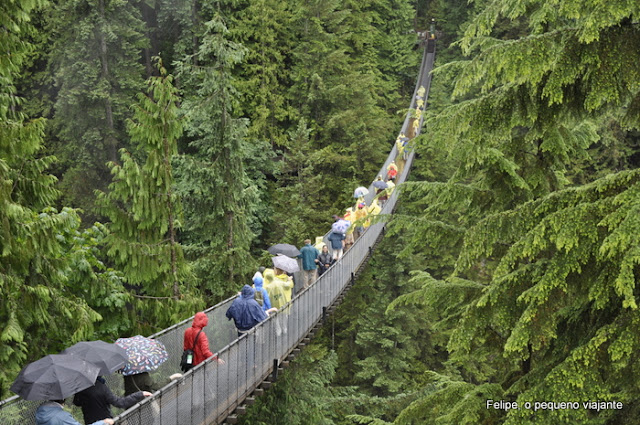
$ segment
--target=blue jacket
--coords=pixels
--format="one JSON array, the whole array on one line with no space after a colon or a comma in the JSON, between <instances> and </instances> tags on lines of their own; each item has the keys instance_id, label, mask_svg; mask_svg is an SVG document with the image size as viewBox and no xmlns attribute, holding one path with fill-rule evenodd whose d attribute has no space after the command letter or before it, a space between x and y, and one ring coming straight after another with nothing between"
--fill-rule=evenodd
<instances>
[{"instance_id":1,"label":"blue jacket","mask_svg":"<svg viewBox=\"0 0 640 425\"><path fill-rule=\"evenodd\" d=\"M314 260L318 258L319 252L317 249L309 244L307 244L300 249L301 254L297 256L302 259L303 270L316 270L317 266Z\"/></svg>"},{"instance_id":2,"label":"blue jacket","mask_svg":"<svg viewBox=\"0 0 640 425\"><path fill-rule=\"evenodd\" d=\"M250 285L245 285L242 290L240 296L235 299L227 311L226 316L229 320L233 318L236 326L239 331L248 331L259 323L267 318L266 314L262 309L262 308L254 298L255 294L255 290Z\"/></svg>"},{"instance_id":3,"label":"blue jacket","mask_svg":"<svg viewBox=\"0 0 640 425\"><path fill-rule=\"evenodd\" d=\"M331 248L334 249L338 250L343 248L342 242L345 238L344 234L331 232L328 237L328 239L331 243Z\"/></svg>"},{"instance_id":4,"label":"blue jacket","mask_svg":"<svg viewBox=\"0 0 640 425\"><path fill-rule=\"evenodd\" d=\"M46 402L39 406L35 413L36 425L82 425L77 421L76 421L70 413L64 410L61 405L55 402ZM90 425L107 425L102 419Z\"/></svg>"},{"instance_id":5,"label":"blue jacket","mask_svg":"<svg viewBox=\"0 0 640 425\"><path fill-rule=\"evenodd\" d=\"M263 278L259 276L255 276L253 279L254 287L255 290L261 292L263 296L263 304L262 308L264 312L265 311L271 308L271 304L268 292L263 286L263 282L264 282Z\"/></svg>"}]
</instances>

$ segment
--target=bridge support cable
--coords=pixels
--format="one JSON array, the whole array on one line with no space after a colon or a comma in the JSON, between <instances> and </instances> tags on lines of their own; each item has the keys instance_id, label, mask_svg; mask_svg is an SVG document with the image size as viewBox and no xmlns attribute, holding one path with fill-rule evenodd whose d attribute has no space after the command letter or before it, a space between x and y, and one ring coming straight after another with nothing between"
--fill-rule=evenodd
<instances>
[{"instance_id":1,"label":"bridge support cable","mask_svg":"<svg viewBox=\"0 0 640 425\"><path fill-rule=\"evenodd\" d=\"M191 370L178 380L171 381L152 396L115 417L116 424L139 425L170 424L175 425L221 424L244 403L249 403L277 378L278 373L320 327L354 282L359 270L365 265L377 243L384 235L385 222L377 221L370 226L345 254L309 287L300 291L288 305L239 338L234 325L224 315L235 296L205 310L210 323L206 329L211 348L226 364L219 364L213 359L209 359ZM152 377L159 380L179 371L179 362L183 349L183 333L193 322L190 318L151 336L163 342L169 354L169 361L165 362ZM40 402L28 402L16 396L0 402L0 423L4 425L35 425L34 413ZM408 112L400 132L407 134L411 121L411 111L416 109L416 97L420 86L425 88L425 104L428 95L435 52L435 40L431 40L425 47L419 74ZM415 154L410 149L395 181L399 184L407 179ZM395 190L381 209L381 214L391 214L396 207L399 191ZM109 387L117 393L122 393L123 384L121 375L110 375L107 379ZM398 151L395 145L378 173L385 176L388 164L397 159ZM367 203L371 202L374 191L372 185Z\"/></svg>"}]
</instances>

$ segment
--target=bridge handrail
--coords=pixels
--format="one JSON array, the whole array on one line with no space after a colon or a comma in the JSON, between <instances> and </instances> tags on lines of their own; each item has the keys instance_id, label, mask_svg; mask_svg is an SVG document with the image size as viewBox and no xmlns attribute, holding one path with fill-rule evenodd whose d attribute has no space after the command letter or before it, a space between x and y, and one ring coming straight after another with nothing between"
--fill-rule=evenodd
<instances>
[{"instance_id":1,"label":"bridge handrail","mask_svg":"<svg viewBox=\"0 0 640 425\"><path fill-rule=\"evenodd\" d=\"M210 358L187 373L180 379L168 383L152 396L115 417L117 424L153 424L158 419L161 423L186 424L220 423L273 369L274 363L283 360L322 317L324 308L332 304L352 278L353 273L365 262L370 251L383 230L384 224L381 220L372 224L345 254L310 287L299 292L288 305L238 339L235 327L224 315L234 296L205 310L209 318L209 325L206 329L212 351L218 353L219 358L226 362L222 366ZM150 336L163 342L169 353L169 360L156 371L155 376L168 376L179 371L179 360L181 356L184 330L191 325L192 317ZM31 425L35 423L34 412L40 402L29 402L16 396L0 401L0 423L8 425ZM401 132L406 133L416 101L416 95L420 85L426 88L425 103L426 107L435 52L428 53L425 48L417 82ZM398 185L406 180L415 154L409 149L404 166L397 178ZM109 386L116 394L122 391L122 381L119 375L112 375L106 378ZM381 214L390 214L395 207L399 193L397 189L382 208ZM386 166L397 157L397 148L394 144L379 174L386 175ZM374 190L371 185L368 203L372 200Z\"/></svg>"}]
</instances>

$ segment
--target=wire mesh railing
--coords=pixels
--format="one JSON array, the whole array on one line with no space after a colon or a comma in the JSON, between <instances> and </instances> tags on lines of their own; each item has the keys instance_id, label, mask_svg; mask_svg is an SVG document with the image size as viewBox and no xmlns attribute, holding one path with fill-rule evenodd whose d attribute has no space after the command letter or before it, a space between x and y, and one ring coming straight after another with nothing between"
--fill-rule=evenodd
<instances>
[{"instance_id":1,"label":"wire mesh railing","mask_svg":"<svg viewBox=\"0 0 640 425\"><path fill-rule=\"evenodd\" d=\"M367 258L384 229L384 221L374 221L368 229L358 238L350 249L309 287L296 294L289 304L239 338L234 324L224 316L235 296L205 310L210 324L205 328L212 352L216 352L224 364L208 359L185 374L179 379L169 382L167 377L179 371L179 364L183 349L183 332L191 325L192 317L151 336L165 344L170 359L151 375L157 383L167 383L153 395L115 417L116 424L137 425L181 425L221 423L272 371L274 367L288 355L323 317L323 308L331 306ZM0 402L0 425L35 425L34 413L40 402L25 401L16 396ZM418 78L409 109L401 130L405 135L411 123L411 111L415 109L417 92L422 85L425 89L425 103L430 89L430 72L433 66L435 50L425 48ZM400 173L396 179L398 184L406 181L414 156L410 149ZM123 385L122 377L118 374L107 377L107 384L116 393L122 393ZM390 214L396 206L399 191L395 190L381 209L381 214ZM388 165L397 158L398 150L395 144L378 174L385 175ZM366 200L369 205L374 196L373 185ZM418 128L422 127L423 114ZM75 417L81 417L78 410Z\"/></svg>"}]
</instances>

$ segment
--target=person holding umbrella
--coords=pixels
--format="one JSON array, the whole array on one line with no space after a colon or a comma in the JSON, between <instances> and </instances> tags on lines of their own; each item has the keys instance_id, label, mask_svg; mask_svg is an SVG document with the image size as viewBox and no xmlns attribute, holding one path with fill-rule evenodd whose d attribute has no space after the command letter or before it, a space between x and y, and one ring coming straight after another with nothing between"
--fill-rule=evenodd
<instances>
[{"instance_id":1,"label":"person holding umbrella","mask_svg":"<svg viewBox=\"0 0 640 425\"><path fill-rule=\"evenodd\" d=\"M271 302L271 306L276 308L279 310L291 300L291 292L294 285L291 278L278 268L266 269L264 273L265 281L265 288L267 291Z\"/></svg>"},{"instance_id":2,"label":"person holding umbrella","mask_svg":"<svg viewBox=\"0 0 640 425\"><path fill-rule=\"evenodd\" d=\"M36 425L80 425L69 412L63 410L64 399L91 386L95 381L100 371L99 367L86 361L68 354L52 354L42 358L25 366L17 376L10 388L14 392L26 400L43 400L47 401L38 407L35 414ZM115 422L109 418L105 418L90 425L111 425Z\"/></svg>"},{"instance_id":3,"label":"person holding umbrella","mask_svg":"<svg viewBox=\"0 0 640 425\"><path fill-rule=\"evenodd\" d=\"M110 406L127 409L147 397L152 396L152 393L148 391L139 391L124 397L119 397L113 394L106 384L106 382L102 376L98 376L95 385L84 390L76 394L73 399L73 404L82 408L84 422L87 424L94 422L100 418L113 418Z\"/></svg>"},{"instance_id":4,"label":"person holding umbrella","mask_svg":"<svg viewBox=\"0 0 640 425\"><path fill-rule=\"evenodd\" d=\"M89 424L105 418L112 418L111 405L119 408L126 409L141 401L144 397L151 396L152 392L144 391L139 391L126 397L118 397L112 393L102 376L98 376L94 385L75 394L73 401L74 405L81 407L85 423ZM63 353L71 355L100 367L100 375L107 375L123 368L127 362L127 354L125 350L117 345L107 343L103 341L82 341L64 350Z\"/></svg>"},{"instance_id":5,"label":"person holding umbrella","mask_svg":"<svg viewBox=\"0 0 640 425\"><path fill-rule=\"evenodd\" d=\"M340 233L332 231L329 235L328 239L331 245L333 257L336 261L342 257L345 244L344 240L346 238L344 233Z\"/></svg>"}]
</instances>

